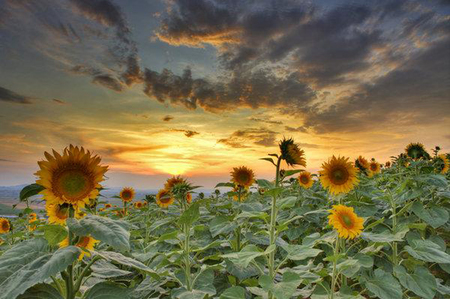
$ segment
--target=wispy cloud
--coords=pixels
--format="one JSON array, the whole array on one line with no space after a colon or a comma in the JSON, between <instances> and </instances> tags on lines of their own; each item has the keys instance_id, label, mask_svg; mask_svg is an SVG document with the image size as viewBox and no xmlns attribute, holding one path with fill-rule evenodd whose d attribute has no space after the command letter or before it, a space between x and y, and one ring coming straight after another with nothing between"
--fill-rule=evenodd
<instances>
[{"instance_id":1,"label":"wispy cloud","mask_svg":"<svg viewBox=\"0 0 450 299\"><path fill-rule=\"evenodd\" d=\"M0 101L9 102L19 104L32 104L34 100L30 97L24 96L5 88L1 87L0 88Z\"/></svg>"}]
</instances>

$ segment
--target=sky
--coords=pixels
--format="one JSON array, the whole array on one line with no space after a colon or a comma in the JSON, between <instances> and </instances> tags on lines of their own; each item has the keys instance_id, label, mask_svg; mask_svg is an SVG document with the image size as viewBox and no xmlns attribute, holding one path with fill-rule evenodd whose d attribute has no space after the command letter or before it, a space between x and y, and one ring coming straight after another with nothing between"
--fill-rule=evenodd
<instances>
[{"instance_id":1,"label":"sky","mask_svg":"<svg viewBox=\"0 0 450 299\"><path fill-rule=\"evenodd\" d=\"M273 165L259 159L278 152L277 144L284 137L292 137L305 152L308 170L315 172L333 154L355 159L360 155L383 162L403 151L409 142L422 142L428 150L439 144L445 153L450 151L450 0L401 1L200 0L0 0L0 186L33 183L38 160L43 160L45 151L61 151L70 144L79 145L102 157L102 163L109 166L105 185L111 187L131 186L140 189L159 188L170 175L183 175L196 184L212 189L216 183L227 181L233 167L245 165L253 169L258 178L273 178Z\"/></svg>"}]
</instances>

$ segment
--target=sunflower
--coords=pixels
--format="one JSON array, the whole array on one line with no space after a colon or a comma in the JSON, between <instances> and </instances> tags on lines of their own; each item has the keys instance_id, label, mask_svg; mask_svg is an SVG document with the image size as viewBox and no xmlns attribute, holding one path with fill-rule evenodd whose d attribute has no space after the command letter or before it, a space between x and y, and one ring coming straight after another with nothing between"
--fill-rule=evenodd
<instances>
[{"instance_id":1,"label":"sunflower","mask_svg":"<svg viewBox=\"0 0 450 299\"><path fill-rule=\"evenodd\" d=\"M98 195L101 187L100 182L104 180L104 175L107 170L107 166L99 166L101 159L97 156L92 156L90 152L81 147L75 147L71 145L64 149L62 157L57 151L53 150L53 156L46 151L44 154L47 160L38 162L40 170L35 173L39 178L36 183L46 188L39 193L43 195L45 200L50 203L59 204L67 203L77 207L83 207L88 204L90 199L95 199Z\"/></svg>"},{"instance_id":2,"label":"sunflower","mask_svg":"<svg viewBox=\"0 0 450 299\"><path fill-rule=\"evenodd\" d=\"M328 211L332 214L328 216L329 224L333 226L339 233L339 237L349 239L353 239L361 234L363 227L363 218L357 216L352 207L347 207L343 205L333 205L331 210Z\"/></svg>"},{"instance_id":3,"label":"sunflower","mask_svg":"<svg viewBox=\"0 0 450 299\"><path fill-rule=\"evenodd\" d=\"M440 155L436 157L436 159L438 166L438 171L442 174L444 174L448 172L450 168L450 159L444 154L440 154Z\"/></svg>"},{"instance_id":4,"label":"sunflower","mask_svg":"<svg viewBox=\"0 0 450 299\"><path fill-rule=\"evenodd\" d=\"M188 204L189 202L189 205L192 201L192 194L191 193L187 193L186 196L186 200Z\"/></svg>"},{"instance_id":5,"label":"sunflower","mask_svg":"<svg viewBox=\"0 0 450 299\"><path fill-rule=\"evenodd\" d=\"M369 177L373 177L372 176L381 172L381 165L377 162L374 160L372 160L369 165Z\"/></svg>"},{"instance_id":6,"label":"sunflower","mask_svg":"<svg viewBox=\"0 0 450 299\"><path fill-rule=\"evenodd\" d=\"M143 207L143 206L142 202L138 201L140 202L135 202L134 205L135 208L139 209Z\"/></svg>"},{"instance_id":7,"label":"sunflower","mask_svg":"<svg viewBox=\"0 0 450 299\"><path fill-rule=\"evenodd\" d=\"M113 206L110 204L105 204L104 208L110 208Z\"/></svg>"},{"instance_id":8,"label":"sunflower","mask_svg":"<svg viewBox=\"0 0 450 299\"><path fill-rule=\"evenodd\" d=\"M421 143L410 143L405 149L406 154L411 158L416 160L421 158L428 159L430 158L430 156L425 149L424 145Z\"/></svg>"},{"instance_id":9,"label":"sunflower","mask_svg":"<svg viewBox=\"0 0 450 299\"><path fill-rule=\"evenodd\" d=\"M355 160L355 165L359 170L365 172L368 168L369 170L369 162L364 157L360 156Z\"/></svg>"},{"instance_id":10,"label":"sunflower","mask_svg":"<svg viewBox=\"0 0 450 299\"><path fill-rule=\"evenodd\" d=\"M85 255L89 257L90 257L91 253L84 250L92 251L93 250L95 245L100 242L90 236L81 236L75 245L76 246L82 249L82 250L78 258L80 260L82 260ZM67 237L66 239L65 239L59 243L59 247L61 248L66 247L69 245L69 241Z\"/></svg>"},{"instance_id":11,"label":"sunflower","mask_svg":"<svg viewBox=\"0 0 450 299\"><path fill-rule=\"evenodd\" d=\"M48 217L48 222L52 224L56 224L65 225L66 221L66 220L69 216L69 204L61 204L63 205L46 202L46 207L45 207Z\"/></svg>"},{"instance_id":12,"label":"sunflower","mask_svg":"<svg viewBox=\"0 0 450 299\"><path fill-rule=\"evenodd\" d=\"M234 184L242 187L243 188L248 188L255 182L254 177L254 171L244 166L240 166L242 167L235 167L231 173L231 180Z\"/></svg>"},{"instance_id":13,"label":"sunflower","mask_svg":"<svg viewBox=\"0 0 450 299\"><path fill-rule=\"evenodd\" d=\"M388 160L385 164L385 168L389 168L391 166L391 162L389 161Z\"/></svg>"},{"instance_id":14,"label":"sunflower","mask_svg":"<svg viewBox=\"0 0 450 299\"><path fill-rule=\"evenodd\" d=\"M286 162L289 166L300 165L306 167L306 161L304 157L304 151L300 149L298 145L293 142L295 141L292 138L288 139L284 139L280 142L279 146L281 153L281 159L285 160Z\"/></svg>"},{"instance_id":15,"label":"sunflower","mask_svg":"<svg viewBox=\"0 0 450 299\"><path fill-rule=\"evenodd\" d=\"M0 234L3 233L8 233L10 231L11 227L9 220L5 218L0 218Z\"/></svg>"},{"instance_id":16,"label":"sunflower","mask_svg":"<svg viewBox=\"0 0 450 299\"><path fill-rule=\"evenodd\" d=\"M324 188L328 189L330 193L334 194L347 193L353 189L353 188L359 181L356 175L358 170L349 162L349 158L341 157L337 158L334 156L322 164L322 171L320 171L320 180Z\"/></svg>"},{"instance_id":17,"label":"sunflower","mask_svg":"<svg viewBox=\"0 0 450 299\"><path fill-rule=\"evenodd\" d=\"M131 202L133 199L135 195L135 192L133 188L129 187L124 187L121 191L119 195L123 202Z\"/></svg>"},{"instance_id":18,"label":"sunflower","mask_svg":"<svg viewBox=\"0 0 450 299\"><path fill-rule=\"evenodd\" d=\"M163 208L167 208L169 205L173 204L174 200L173 195L166 189L160 189L156 197L156 202L158 205L159 206Z\"/></svg>"},{"instance_id":19,"label":"sunflower","mask_svg":"<svg viewBox=\"0 0 450 299\"><path fill-rule=\"evenodd\" d=\"M176 185L186 183L186 180L180 176L173 176L173 177L168 179L165 184L164 187L167 191L172 191L172 188Z\"/></svg>"},{"instance_id":20,"label":"sunflower","mask_svg":"<svg viewBox=\"0 0 450 299\"><path fill-rule=\"evenodd\" d=\"M300 186L306 189L307 189L311 188L314 182L312 179L311 173L307 171L302 171L304 172L301 172L297 179L299 183Z\"/></svg>"},{"instance_id":21,"label":"sunflower","mask_svg":"<svg viewBox=\"0 0 450 299\"><path fill-rule=\"evenodd\" d=\"M37 214L35 213L31 213L28 215L28 219L29 223L31 223L37 221Z\"/></svg>"},{"instance_id":22,"label":"sunflower","mask_svg":"<svg viewBox=\"0 0 450 299\"><path fill-rule=\"evenodd\" d=\"M102 212L105 211L105 208L100 208L99 207L98 212Z\"/></svg>"}]
</instances>

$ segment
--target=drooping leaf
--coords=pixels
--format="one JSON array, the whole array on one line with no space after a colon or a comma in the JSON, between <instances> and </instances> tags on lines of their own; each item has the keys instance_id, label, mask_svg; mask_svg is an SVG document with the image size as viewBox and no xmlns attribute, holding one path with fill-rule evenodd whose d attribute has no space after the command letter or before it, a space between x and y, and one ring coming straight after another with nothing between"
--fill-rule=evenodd
<instances>
[{"instance_id":1,"label":"drooping leaf","mask_svg":"<svg viewBox=\"0 0 450 299\"><path fill-rule=\"evenodd\" d=\"M434 277L426 268L422 267L416 267L414 274L409 274L403 266L394 266L394 274L399 280L402 286L411 291L422 298L427 299L433 299L435 295L437 287L436 281Z\"/></svg>"},{"instance_id":2,"label":"drooping leaf","mask_svg":"<svg viewBox=\"0 0 450 299\"><path fill-rule=\"evenodd\" d=\"M101 282L96 284L87 291L84 297L86 299L127 299L131 298L132 289L125 288L111 282Z\"/></svg>"},{"instance_id":3,"label":"drooping leaf","mask_svg":"<svg viewBox=\"0 0 450 299\"><path fill-rule=\"evenodd\" d=\"M20 191L20 193L19 197L20 201L24 201L30 197L37 195L40 192L46 188L42 186L34 183L26 186Z\"/></svg>"},{"instance_id":4,"label":"drooping leaf","mask_svg":"<svg viewBox=\"0 0 450 299\"><path fill-rule=\"evenodd\" d=\"M243 267L248 267L249 264L257 257L261 256L266 255L275 250L276 247L273 245L269 246L265 251L260 250L257 246L251 244L243 248L240 252L236 252L223 255L222 256L223 258L227 258L228 259L234 263L242 266Z\"/></svg>"},{"instance_id":5,"label":"drooping leaf","mask_svg":"<svg viewBox=\"0 0 450 299\"><path fill-rule=\"evenodd\" d=\"M396 279L390 273L386 272L381 269L376 269L374 272L374 276L366 280L365 283L366 288L376 296L381 299L402 299L402 290L400 285Z\"/></svg>"},{"instance_id":6,"label":"drooping leaf","mask_svg":"<svg viewBox=\"0 0 450 299\"><path fill-rule=\"evenodd\" d=\"M414 240L410 246L405 246L406 251L415 258L423 261L430 262L447 264L450 263L450 255L445 252L441 250L440 246L433 242L428 240Z\"/></svg>"},{"instance_id":7,"label":"drooping leaf","mask_svg":"<svg viewBox=\"0 0 450 299\"><path fill-rule=\"evenodd\" d=\"M26 292L21 295L16 298L18 299L64 299L60 293L52 286L48 284L42 283L40 284L34 285L34 286L26 290Z\"/></svg>"},{"instance_id":8,"label":"drooping leaf","mask_svg":"<svg viewBox=\"0 0 450 299\"><path fill-rule=\"evenodd\" d=\"M312 248L312 246L302 245L291 245L289 244L282 247L288 254L288 259L298 261L303 260L309 258L316 257L318 254L322 252L322 250Z\"/></svg>"},{"instance_id":9,"label":"drooping leaf","mask_svg":"<svg viewBox=\"0 0 450 299\"><path fill-rule=\"evenodd\" d=\"M298 274L290 272L283 273L283 280L278 283L274 283L273 279L266 275L261 275L258 281L260 285L266 292L270 292L278 299L282 299L291 298L298 286L301 284L302 280Z\"/></svg>"},{"instance_id":10,"label":"drooping leaf","mask_svg":"<svg viewBox=\"0 0 450 299\"><path fill-rule=\"evenodd\" d=\"M45 239L46 239L49 245L54 246L65 239L67 237L68 233L65 227L64 227L60 225L53 225L49 224L43 226L38 229L43 230Z\"/></svg>"},{"instance_id":11,"label":"drooping leaf","mask_svg":"<svg viewBox=\"0 0 450 299\"><path fill-rule=\"evenodd\" d=\"M222 299L245 299L245 289L239 286L236 286L229 288L224 291L219 298Z\"/></svg>"},{"instance_id":12,"label":"drooping leaf","mask_svg":"<svg viewBox=\"0 0 450 299\"><path fill-rule=\"evenodd\" d=\"M183 213L178 220L178 224L181 225L190 225L193 223L200 217L199 204L200 203L196 202L189 206L189 208L185 211Z\"/></svg>"},{"instance_id":13,"label":"drooping leaf","mask_svg":"<svg viewBox=\"0 0 450 299\"><path fill-rule=\"evenodd\" d=\"M156 279L159 279L159 275L154 271L150 268L144 264L132 258L125 256L120 253L115 252L111 251L99 251L98 254L105 259L110 262L113 262L130 267L136 269L143 271L147 273Z\"/></svg>"},{"instance_id":14,"label":"drooping leaf","mask_svg":"<svg viewBox=\"0 0 450 299\"><path fill-rule=\"evenodd\" d=\"M238 225L234 222L229 221L227 217L219 215L220 216L214 217L214 218L210 223L208 227L212 236L215 237L221 234L227 234L233 231L237 226Z\"/></svg>"},{"instance_id":15,"label":"drooping leaf","mask_svg":"<svg viewBox=\"0 0 450 299\"><path fill-rule=\"evenodd\" d=\"M445 224L449 219L449 213L444 209L435 205L433 205L429 208L425 209L422 203L418 201L415 201L412 207L412 211L421 219L430 225L434 228L437 228Z\"/></svg>"}]
</instances>

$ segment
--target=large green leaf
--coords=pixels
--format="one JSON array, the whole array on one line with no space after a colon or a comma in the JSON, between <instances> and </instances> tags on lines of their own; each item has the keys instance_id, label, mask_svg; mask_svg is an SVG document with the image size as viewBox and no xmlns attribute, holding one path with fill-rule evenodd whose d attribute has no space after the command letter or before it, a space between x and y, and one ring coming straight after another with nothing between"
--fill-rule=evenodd
<instances>
[{"instance_id":1,"label":"large green leaf","mask_svg":"<svg viewBox=\"0 0 450 299\"><path fill-rule=\"evenodd\" d=\"M144 264L132 258L125 256L120 253L115 252L111 251L100 251L96 253L98 254L105 259L110 262L114 262L123 265L136 269L143 271L147 273L153 277L153 278L158 279L160 278L158 274L150 268Z\"/></svg>"},{"instance_id":2,"label":"large green leaf","mask_svg":"<svg viewBox=\"0 0 450 299\"><path fill-rule=\"evenodd\" d=\"M29 287L42 282L46 279L64 270L77 259L80 253L80 248L73 246L68 246L57 250L56 252L44 255L27 264L20 268L19 268L0 284L0 299L13 299L26 291Z\"/></svg>"},{"instance_id":3,"label":"large green leaf","mask_svg":"<svg viewBox=\"0 0 450 299\"><path fill-rule=\"evenodd\" d=\"M96 284L87 291L84 297L86 299L127 299L131 298L132 289L128 289L120 286L111 282L101 282Z\"/></svg>"},{"instance_id":4,"label":"large green leaf","mask_svg":"<svg viewBox=\"0 0 450 299\"><path fill-rule=\"evenodd\" d=\"M0 283L6 279L16 271L39 257L44 255L48 253L48 244L46 240L39 238L35 238L37 239L32 239L22 242L3 253L0 257Z\"/></svg>"},{"instance_id":5,"label":"large green leaf","mask_svg":"<svg viewBox=\"0 0 450 299\"><path fill-rule=\"evenodd\" d=\"M214 217L214 218L209 224L209 229L211 233L212 236L215 237L221 234L227 234L233 231L237 226L238 225L234 222L229 221L227 217L219 215L220 216Z\"/></svg>"},{"instance_id":6,"label":"large green leaf","mask_svg":"<svg viewBox=\"0 0 450 299\"><path fill-rule=\"evenodd\" d=\"M243 248L240 252L236 252L223 255L222 256L223 258L227 258L228 259L234 263L239 265L245 268L246 267L257 257L261 256L266 255L275 250L276 247L273 245L270 246L264 251L261 250L256 246L252 244Z\"/></svg>"},{"instance_id":7,"label":"large green leaf","mask_svg":"<svg viewBox=\"0 0 450 299\"><path fill-rule=\"evenodd\" d=\"M277 200L277 207L280 209L288 209L294 207L297 201L298 201L298 197L296 196L289 196Z\"/></svg>"},{"instance_id":8,"label":"large green leaf","mask_svg":"<svg viewBox=\"0 0 450 299\"><path fill-rule=\"evenodd\" d=\"M193 287L196 290L201 291L211 296L215 295L216 294L216 290L213 284L214 278L214 270L210 269L203 271L199 274L196 276Z\"/></svg>"},{"instance_id":9,"label":"large green leaf","mask_svg":"<svg viewBox=\"0 0 450 299\"><path fill-rule=\"evenodd\" d=\"M31 184L29 185L24 187L20 192L20 197L19 195L20 201L23 201L29 198L30 197L37 195L40 192L46 188L42 186L37 184Z\"/></svg>"},{"instance_id":10,"label":"large green leaf","mask_svg":"<svg viewBox=\"0 0 450 299\"><path fill-rule=\"evenodd\" d=\"M221 294L220 299L245 299L245 289L239 286L235 286L227 289Z\"/></svg>"},{"instance_id":11,"label":"large green leaf","mask_svg":"<svg viewBox=\"0 0 450 299\"><path fill-rule=\"evenodd\" d=\"M42 283L40 284L34 285L34 286L30 288L23 294L17 297L19 299L63 299L62 295L55 288L48 284Z\"/></svg>"},{"instance_id":12,"label":"large green leaf","mask_svg":"<svg viewBox=\"0 0 450 299\"><path fill-rule=\"evenodd\" d=\"M376 269L374 272L374 276L368 279L366 279L365 284L366 288L374 294L381 299L402 299L402 290L400 285L396 279L389 273L384 271L381 269Z\"/></svg>"},{"instance_id":13,"label":"large green leaf","mask_svg":"<svg viewBox=\"0 0 450 299\"><path fill-rule=\"evenodd\" d=\"M200 203L196 202L189 206L189 208L185 211L183 213L178 220L178 224L181 225L190 225L193 223L200 217L199 204Z\"/></svg>"},{"instance_id":14,"label":"large green leaf","mask_svg":"<svg viewBox=\"0 0 450 299\"><path fill-rule=\"evenodd\" d=\"M394 234L391 233L387 231L385 231L381 233L373 233L363 232L361 235L362 238L373 242L382 243L388 243L396 241L397 242L401 242L408 231L410 229L406 226L399 228L399 231Z\"/></svg>"},{"instance_id":15,"label":"large green leaf","mask_svg":"<svg viewBox=\"0 0 450 299\"><path fill-rule=\"evenodd\" d=\"M450 255L445 252L441 250L440 246L433 242L428 240L414 240L410 246L405 246L406 251L415 258L423 261L430 262L447 264L450 263Z\"/></svg>"},{"instance_id":16,"label":"large green leaf","mask_svg":"<svg viewBox=\"0 0 450 299\"><path fill-rule=\"evenodd\" d=\"M125 276L133 273L120 269L112 264L103 259L97 261L91 266L92 274L93 276L105 279L115 277Z\"/></svg>"},{"instance_id":17,"label":"large green leaf","mask_svg":"<svg viewBox=\"0 0 450 299\"><path fill-rule=\"evenodd\" d=\"M89 215L79 221L75 219L67 219L67 224L71 231L80 236L84 236L91 235L92 237L105 243L120 251L126 251L130 250L130 243L129 245L130 234L128 230L129 226L127 222L119 220L115 220L105 217Z\"/></svg>"},{"instance_id":18,"label":"large green leaf","mask_svg":"<svg viewBox=\"0 0 450 299\"><path fill-rule=\"evenodd\" d=\"M281 247L288 253L288 259L298 261L303 260L309 258L316 257L320 252L321 254L322 250L312 248L312 246L298 245L290 245L288 244Z\"/></svg>"},{"instance_id":19,"label":"large green leaf","mask_svg":"<svg viewBox=\"0 0 450 299\"><path fill-rule=\"evenodd\" d=\"M266 292L270 292L278 299L282 299L291 298L298 286L301 284L302 280L298 274L290 272L283 273L283 278L281 282L275 284L270 276L266 275L261 275L258 281L260 285Z\"/></svg>"},{"instance_id":20,"label":"large green leaf","mask_svg":"<svg viewBox=\"0 0 450 299\"><path fill-rule=\"evenodd\" d=\"M435 295L437 286L436 281L434 277L426 268L422 267L416 267L414 274L409 274L403 266L395 266L394 269L394 274L399 280L402 286L411 291L422 298L429 299L433 299Z\"/></svg>"},{"instance_id":21,"label":"large green leaf","mask_svg":"<svg viewBox=\"0 0 450 299\"><path fill-rule=\"evenodd\" d=\"M64 227L60 225L53 225L49 224L41 227L38 229L43 231L45 239L48 241L49 245L54 246L56 245L67 237L68 233L65 227Z\"/></svg>"},{"instance_id":22,"label":"large green leaf","mask_svg":"<svg viewBox=\"0 0 450 299\"><path fill-rule=\"evenodd\" d=\"M433 205L429 208L425 209L422 203L417 201L413 204L412 208L413 212L421 219L430 225L434 228L437 228L445 224L449 219L449 215L447 211L441 207L435 206L437 205Z\"/></svg>"}]
</instances>

